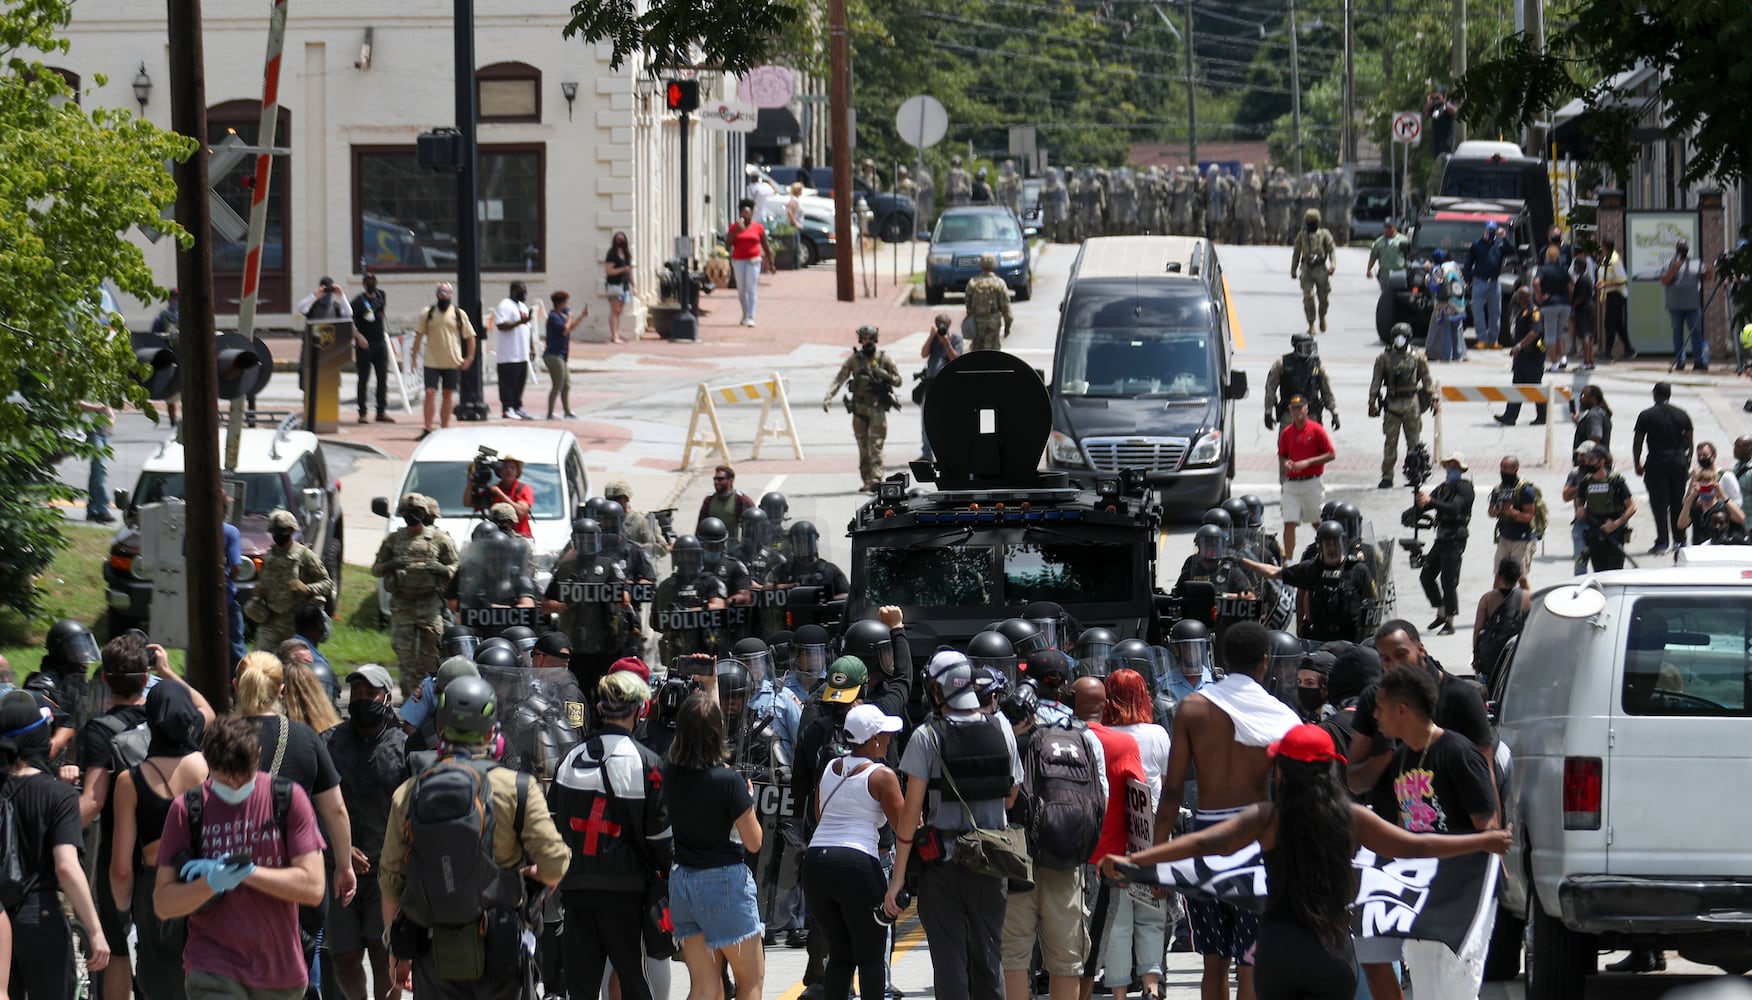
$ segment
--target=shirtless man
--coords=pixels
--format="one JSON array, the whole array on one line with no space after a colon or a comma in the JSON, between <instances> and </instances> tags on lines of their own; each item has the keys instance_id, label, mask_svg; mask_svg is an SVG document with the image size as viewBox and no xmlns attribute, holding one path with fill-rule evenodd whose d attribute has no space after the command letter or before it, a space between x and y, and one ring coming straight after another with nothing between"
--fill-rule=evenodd
<instances>
[{"instance_id":1,"label":"shirtless man","mask_svg":"<svg viewBox=\"0 0 1752 1000\"><path fill-rule=\"evenodd\" d=\"M1270 696L1261 685L1269 665L1270 635L1260 623L1248 621L1232 625L1221 639L1228 676L1221 682L1186 697L1175 714L1170 754L1155 826L1155 840L1168 840L1185 795L1189 775L1197 769L1198 809L1193 822L1194 831L1214 826L1267 795L1267 778L1271 764L1265 746L1300 722L1294 713ZM1251 954L1259 927L1259 916L1225 903L1204 902L1186 899L1194 950L1204 955L1201 1000L1228 1000L1229 965L1238 964L1236 1000L1255 1000Z\"/></svg>"}]
</instances>

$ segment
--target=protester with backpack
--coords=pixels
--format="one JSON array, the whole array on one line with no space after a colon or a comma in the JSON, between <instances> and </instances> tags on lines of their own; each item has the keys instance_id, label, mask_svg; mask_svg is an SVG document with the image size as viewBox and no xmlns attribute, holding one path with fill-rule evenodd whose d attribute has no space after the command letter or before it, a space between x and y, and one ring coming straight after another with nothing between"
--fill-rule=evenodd
<instances>
[{"instance_id":1,"label":"protester with backpack","mask_svg":"<svg viewBox=\"0 0 1752 1000\"><path fill-rule=\"evenodd\" d=\"M1104 930L1106 969L1102 984L1116 1000L1124 1000L1136 972L1144 998L1160 997L1164 941L1171 899L1141 900L1135 893L1115 890L1109 894L1106 926ZM1161 797L1161 786L1171 748L1169 734L1153 721L1153 703L1143 675L1129 669L1119 669L1106 678L1106 706L1101 722L1113 732L1129 736L1136 741L1145 782L1149 791L1149 806L1152 817Z\"/></svg>"},{"instance_id":2,"label":"protester with backpack","mask_svg":"<svg viewBox=\"0 0 1752 1000\"><path fill-rule=\"evenodd\" d=\"M350 822L351 855L336 862L352 867L359 889L350 903L331 905L324 928L323 961L344 1000L367 1000L365 960L369 957L375 1000L388 1000L393 988L383 936L382 908L378 882L378 869L391 796L404 779L407 767L406 735L396 723L390 694L396 685L385 667L375 663L363 665L348 676L348 718L323 736L341 781L340 786Z\"/></svg>"},{"instance_id":3,"label":"protester with backpack","mask_svg":"<svg viewBox=\"0 0 1752 1000\"><path fill-rule=\"evenodd\" d=\"M878 837L883 826L899 822L904 799L896 772L884 763L892 737L903 729L903 721L872 705L858 705L847 712L842 735L850 752L828 763L821 776L815 809L816 825L802 863L802 883L815 933L825 939L827 955L821 1000L849 1000L854 970L858 976L862 1000L883 1000L888 931L877 919L887 886L879 858Z\"/></svg>"},{"instance_id":4,"label":"protester with backpack","mask_svg":"<svg viewBox=\"0 0 1752 1000\"><path fill-rule=\"evenodd\" d=\"M597 685L596 714L602 725L571 750L555 774L548 798L556 823L574 857L559 887L564 911L565 988L571 1000L595 1000L601 993L605 967L611 966L618 977L621 1000L647 1000L668 995L674 942L659 926L667 904L667 879L673 855L673 840L661 786L662 758L633 739L632 730L650 697L649 685L633 672L609 672Z\"/></svg>"},{"instance_id":5,"label":"protester with backpack","mask_svg":"<svg viewBox=\"0 0 1752 1000\"><path fill-rule=\"evenodd\" d=\"M533 990L532 957L522 941L537 928L526 879L551 888L559 883L572 857L557 831L538 781L499 765L492 755L499 704L491 682L467 674L451 681L438 695L437 714L443 755L436 764L400 785L393 796L379 868L379 883L397 983L425 1000L526 996Z\"/></svg>"},{"instance_id":6,"label":"protester with backpack","mask_svg":"<svg viewBox=\"0 0 1752 1000\"><path fill-rule=\"evenodd\" d=\"M204 755L211 772L206 781L172 801L156 857L155 910L161 920L187 916L187 943L182 956L189 996L297 996L308 984L308 966L300 945L298 906L313 906L323 898L322 839L308 795L288 780L263 774L257 769L260 752L256 728L248 719L229 717L217 720L205 733Z\"/></svg>"},{"instance_id":7,"label":"protester with backpack","mask_svg":"<svg viewBox=\"0 0 1752 1000\"><path fill-rule=\"evenodd\" d=\"M28 691L12 691L0 700L0 766L7 776L0 794L13 810L22 853L18 858L27 887L21 903L12 913L11 990L21 996L71 1000L75 992L74 936L58 894L64 891L73 912L85 929L89 950L86 969L99 972L109 961L110 947L97 914L79 855L83 844L77 790L37 766L49 753L53 713L39 706Z\"/></svg>"},{"instance_id":8,"label":"protester with backpack","mask_svg":"<svg viewBox=\"0 0 1752 1000\"><path fill-rule=\"evenodd\" d=\"M1473 667L1476 674L1488 682L1502 652L1510 639L1520 634L1531 606L1531 591L1527 585L1521 565L1512 559L1499 560L1492 589L1480 597L1475 616L1473 651Z\"/></svg>"},{"instance_id":9,"label":"protester with backpack","mask_svg":"<svg viewBox=\"0 0 1752 1000\"><path fill-rule=\"evenodd\" d=\"M202 733L213 721L213 711L200 694L185 683L160 682L145 699L150 740L145 759L114 776L114 837L108 871L103 875L113 899L130 901L136 937L134 989L147 1000L182 1000L186 995L183 979L183 955L187 929L182 919L158 919L154 905L158 847L172 803L209 778L209 768L201 752Z\"/></svg>"}]
</instances>

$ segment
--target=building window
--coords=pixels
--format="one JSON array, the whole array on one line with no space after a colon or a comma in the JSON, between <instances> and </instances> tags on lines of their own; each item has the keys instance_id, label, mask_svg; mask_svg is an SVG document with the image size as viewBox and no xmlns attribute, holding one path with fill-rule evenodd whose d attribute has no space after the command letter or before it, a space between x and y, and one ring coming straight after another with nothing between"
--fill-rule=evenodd
<instances>
[{"instance_id":1,"label":"building window","mask_svg":"<svg viewBox=\"0 0 1752 1000\"><path fill-rule=\"evenodd\" d=\"M51 100L51 104L57 108L71 101L77 106L81 104L81 75L72 71L57 67L46 67L47 71L60 76L70 89L70 94L59 96Z\"/></svg>"},{"instance_id":2,"label":"building window","mask_svg":"<svg viewBox=\"0 0 1752 1000\"><path fill-rule=\"evenodd\" d=\"M508 62L479 68L476 73L477 116L478 122L537 122L541 121L540 72L536 67L524 63Z\"/></svg>"},{"instance_id":3,"label":"building window","mask_svg":"<svg viewBox=\"0 0 1752 1000\"><path fill-rule=\"evenodd\" d=\"M455 176L418 166L414 146L353 146L354 259L381 271L408 270L454 271L457 263ZM545 269L545 145L528 145L484 145L479 149L480 197L478 212L482 269L490 271L536 271Z\"/></svg>"},{"instance_id":4,"label":"building window","mask_svg":"<svg viewBox=\"0 0 1752 1000\"><path fill-rule=\"evenodd\" d=\"M277 156L272 163L257 305L265 312L291 312L294 302L290 275L292 216L290 196L292 156ZM234 311L240 299L247 237L222 230L216 222L213 237L214 300L220 313ZM234 134L246 145L259 145L260 102L240 99L208 108L208 144L215 147ZM253 189L254 157L246 157L225 176L210 178L211 187L236 214L230 225L249 219ZM283 106L278 109L274 146L293 148L291 112Z\"/></svg>"}]
</instances>

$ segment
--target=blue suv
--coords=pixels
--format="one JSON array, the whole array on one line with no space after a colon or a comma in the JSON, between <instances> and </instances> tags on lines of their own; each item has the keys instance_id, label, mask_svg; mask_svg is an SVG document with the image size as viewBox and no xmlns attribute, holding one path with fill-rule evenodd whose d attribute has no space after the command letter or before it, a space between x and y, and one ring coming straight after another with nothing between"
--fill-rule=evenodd
<instances>
[{"instance_id":1,"label":"blue suv","mask_svg":"<svg viewBox=\"0 0 1752 1000\"><path fill-rule=\"evenodd\" d=\"M964 292L970 279L980 273L980 257L988 253L995 255L998 263L996 272L1011 289L1017 301L1027 301L1032 295L1032 277L1028 250L1021 226L1007 208L996 206L965 206L944 210L934 229L928 254L925 281L926 301L933 305L941 303L947 292Z\"/></svg>"}]
</instances>

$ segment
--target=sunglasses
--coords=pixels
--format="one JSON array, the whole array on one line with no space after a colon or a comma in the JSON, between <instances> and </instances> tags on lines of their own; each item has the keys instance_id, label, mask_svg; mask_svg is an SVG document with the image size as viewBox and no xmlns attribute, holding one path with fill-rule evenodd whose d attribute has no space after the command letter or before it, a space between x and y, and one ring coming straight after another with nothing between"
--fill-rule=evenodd
<instances>
[{"instance_id":1,"label":"sunglasses","mask_svg":"<svg viewBox=\"0 0 1752 1000\"><path fill-rule=\"evenodd\" d=\"M735 477L725 476L718 476L716 475L712 477L714 481L730 481Z\"/></svg>"}]
</instances>

